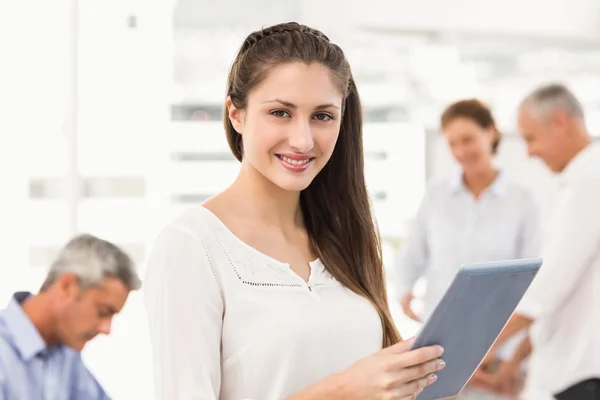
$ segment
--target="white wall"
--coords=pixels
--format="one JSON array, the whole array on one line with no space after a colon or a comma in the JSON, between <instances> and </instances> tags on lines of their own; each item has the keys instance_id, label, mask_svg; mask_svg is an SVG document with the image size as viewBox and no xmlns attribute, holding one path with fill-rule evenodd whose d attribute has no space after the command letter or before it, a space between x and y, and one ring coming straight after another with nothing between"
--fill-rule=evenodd
<instances>
[{"instance_id":1,"label":"white wall","mask_svg":"<svg viewBox=\"0 0 600 400\"><path fill-rule=\"evenodd\" d=\"M79 65L80 69L78 161L82 176L110 178L136 176L147 181L145 196L132 199L85 199L78 205L80 229L116 241L143 241L155 221L150 217L168 196L162 192L161 160L169 160L160 143L168 136L172 79L172 4L167 1L124 0L80 1L79 48ZM36 291L45 273L45 268L30 268L29 251L32 246L62 245L70 233L67 228L67 202L62 198L29 199L29 187L31 178L55 178L59 181L65 177L67 145L65 131L68 113L68 91L71 76L69 46L70 11L71 0L0 0L0 48L3 52L0 67L0 177L3 192L0 210L0 257L0 309L12 292L18 290ZM114 399L152 399L150 353L144 313L140 293L133 293L122 312L115 319L111 336L96 338L85 350L83 355L90 369ZM137 27L129 27L130 16L137 17Z\"/></svg>"},{"instance_id":2,"label":"white wall","mask_svg":"<svg viewBox=\"0 0 600 400\"><path fill-rule=\"evenodd\" d=\"M64 0L50 2L38 0L0 0L0 47L2 54L0 65L0 181L2 185L2 196L0 211L0 236L2 264L0 268L0 307L3 306L10 288L20 285L33 273L28 267L28 247L31 234L42 229L47 221L34 219L29 202L29 183L28 176L31 171L45 161L53 163L54 169L64 171L64 156L60 151L65 145L62 128L65 121L68 68L68 2ZM65 208L58 204L57 211L64 212ZM52 227L60 233L62 225ZM46 147L48 142L56 143L54 147Z\"/></svg>"},{"instance_id":3,"label":"white wall","mask_svg":"<svg viewBox=\"0 0 600 400\"><path fill-rule=\"evenodd\" d=\"M289 20L296 20L328 31L358 26L382 29L475 32L484 32L498 34L525 34L549 38L581 39L598 41L600 32L600 3L596 0L457 0L450 1L430 0L415 1L405 0L331 0L298 0L283 2L272 0L262 0L254 2L243 2L235 0L212 2L205 0L180 0L176 20L178 24L186 26L194 25L207 26L220 24L233 25L253 24L268 25Z\"/></svg>"},{"instance_id":4,"label":"white wall","mask_svg":"<svg viewBox=\"0 0 600 400\"><path fill-rule=\"evenodd\" d=\"M131 177L143 181L144 190L141 195L130 197L97 197L84 199L79 205L79 229L114 241L120 244L143 244L152 237L157 225L163 221L157 217L168 199L168 194L164 192L163 172L169 156L163 145L169 136L170 98L172 83L172 2L168 0L155 1L133 0L104 0L100 1L80 1L80 80L81 90L80 97L79 168L83 178L101 177L110 179ZM111 335L98 337L85 348L84 357L93 373L115 399L152 399L151 355L142 293L132 293L124 309L114 320ZM129 23L135 18L135 27Z\"/></svg>"},{"instance_id":5,"label":"white wall","mask_svg":"<svg viewBox=\"0 0 600 400\"><path fill-rule=\"evenodd\" d=\"M502 33L511 35L522 34L533 35L539 37L581 39L598 41L600 32L600 3L596 0L486 0L455 0L451 1L423 0L417 2L408 0L371 0L367 3L362 0L330 0L326 2L315 0L304 0L302 4L302 20L321 26L334 26L333 22L368 27L402 29L468 32Z\"/></svg>"}]
</instances>

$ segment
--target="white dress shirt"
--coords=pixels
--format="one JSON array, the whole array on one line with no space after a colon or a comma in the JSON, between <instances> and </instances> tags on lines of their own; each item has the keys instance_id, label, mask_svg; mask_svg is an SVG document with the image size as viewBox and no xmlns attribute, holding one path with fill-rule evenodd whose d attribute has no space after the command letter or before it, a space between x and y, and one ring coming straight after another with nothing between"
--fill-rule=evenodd
<instances>
[{"instance_id":1,"label":"white dress shirt","mask_svg":"<svg viewBox=\"0 0 600 400\"><path fill-rule=\"evenodd\" d=\"M326 270L319 260L310 263L311 272L308 284L285 264L263 254L240 240L209 209L199 206L189 210L167 226L159 236L149 259L144 292L150 328L157 400L206 400L210 399L233 400L281 400L381 349L382 345L382 325L378 314L370 302L342 286Z\"/></svg>"},{"instance_id":2,"label":"white dress shirt","mask_svg":"<svg viewBox=\"0 0 600 400\"><path fill-rule=\"evenodd\" d=\"M461 175L433 184L425 194L406 242L402 247L396 271L397 296L402 296L413 289L415 283L420 277L425 277L427 286L424 302L423 319L427 319L447 289L462 264L519 258L540 257L541 239L540 211L531 192L523 186L511 180L501 172L494 182L476 200L471 192L464 184Z\"/></svg>"},{"instance_id":3,"label":"white dress shirt","mask_svg":"<svg viewBox=\"0 0 600 400\"><path fill-rule=\"evenodd\" d=\"M527 384L526 396L527 400L545 400L573 385L589 378L600 378L600 147L591 144L576 156L561 175L561 189L554 208L542 254L544 262L539 273L519 305L517 312L534 320L531 332L533 351L530 362L530 372Z\"/></svg>"}]
</instances>

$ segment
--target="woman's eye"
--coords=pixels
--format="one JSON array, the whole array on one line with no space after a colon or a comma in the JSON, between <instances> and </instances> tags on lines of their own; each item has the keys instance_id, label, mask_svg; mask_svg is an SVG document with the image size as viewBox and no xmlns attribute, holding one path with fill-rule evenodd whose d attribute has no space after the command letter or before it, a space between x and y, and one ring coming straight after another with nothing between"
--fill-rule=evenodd
<instances>
[{"instance_id":1,"label":"woman's eye","mask_svg":"<svg viewBox=\"0 0 600 400\"><path fill-rule=\"evenodd\" d=\"M275 110L271 112L271 115L282 118L291 116L289 114L289 113L283 110Z\"/></svg>"},{"instance_id":2,"label":"woman's eye","mask_svg":"<svg viewBox=\"0 0 600 400\"><path fill-rule=\"evenodd\" d=\"M315 118L320 121L329 121L333 119L331 115L323 113L321 113L315 115Z\"/></svg>"}]
</instances>

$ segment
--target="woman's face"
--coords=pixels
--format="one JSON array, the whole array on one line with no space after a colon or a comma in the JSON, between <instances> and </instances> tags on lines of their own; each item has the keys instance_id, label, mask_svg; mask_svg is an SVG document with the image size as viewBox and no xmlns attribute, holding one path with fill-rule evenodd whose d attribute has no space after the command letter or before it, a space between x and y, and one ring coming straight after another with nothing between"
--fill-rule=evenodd
<instances>
[{"instance_id":1,"label":"woman's face","mask_svg":"<svg viewBox=\"0 0 600 400\"><path fill-rule=\"evenodd\" d=\"M465 173L477 172L490 166L493 155L493 144L497 134L493 128L483 128L474 121L468 118L459 117L452 120L444 126L444 132L453 156L460 165Z\"/></svg>"},{"instance_id":2,"label":"woman's face","mask_svg":"<svg viewBox=\"0 0 600 400\"><path fill-rule=\"evenodd\" d=\"M258 172L258 176L287 191L300 191L306 189L327 163L332 155L339 134L341 122L342 94L332 78L330 71L325 66L318 64L291 63L278 66L269 71L268 76L249 93L246 109L237 110L229 99L227 105L230 119L235 129L242 137L243 151L242 168L250 168Z\"/></svg>"}]
</instances>

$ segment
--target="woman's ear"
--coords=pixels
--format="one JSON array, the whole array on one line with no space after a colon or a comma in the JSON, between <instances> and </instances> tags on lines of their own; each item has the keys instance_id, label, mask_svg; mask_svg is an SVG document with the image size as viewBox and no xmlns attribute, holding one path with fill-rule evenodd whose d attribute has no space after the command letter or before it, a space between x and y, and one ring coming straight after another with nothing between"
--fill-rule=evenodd
<instances>
[{"instance_id":1,"label":"woman's ear","mask_svg":"<svg viewBox=\"0 0 600 400\"><path fill-rule=\"evenodd\" d=\"M243 132L243 111L235 107L229 95L226 100L226 105L230 121L235 130L241 135Z\"/></svg>"},{"instance_id":2,"label":"woman's ear","mask_svg":"<svg viewBox=\"0 0 600 400\"><path fill-rule=\"evenodd\" d=\"M489 128L484 128L481 130L488 139L490 142L494 142L497 138L498 136L498 132L495 127L487 127Z\"/></svg>"}]
</instances>

